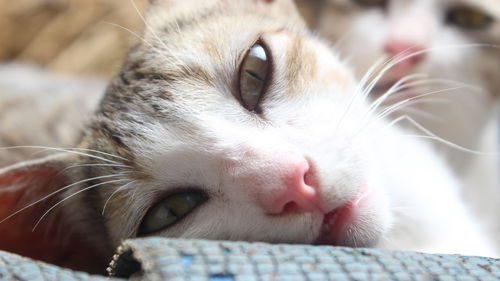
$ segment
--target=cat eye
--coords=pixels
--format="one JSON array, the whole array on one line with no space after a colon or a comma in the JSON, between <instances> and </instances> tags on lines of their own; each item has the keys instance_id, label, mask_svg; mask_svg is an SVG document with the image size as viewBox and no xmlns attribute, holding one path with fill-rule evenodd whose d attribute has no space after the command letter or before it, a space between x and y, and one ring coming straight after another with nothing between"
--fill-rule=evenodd
<instances>
[{"instance_id":1,"label":"cat eye","mask_svg":"<svg viewBox=\"0 0 500 281\"><path fill-rule=\"evenodd\" d=\"M165 229L179 221L187 215L206 200L206 198L201 192L193 191L188 191L174 194L161 201L151 208L145 215L139 228L138 235L143 235L153 233Z\"/></svg>"},{"instance_id":2,"label":"cat eye","mask_svg":"<svg viewBox=\"0 0 500 281\"><path fill-rule=\"evenodd\" d=\"M270 59L266 49L261 43L255 43L247 53L240 67L239 80L239 87L240 101L247 110L257 112L259 103L265 90L270 70Z\"/></svg>"},{"instance_id":3,"label":"cat eye","mask_svg":"<svg viewBox=\"0 0 500 281\"><path fill-rule=\"evenodd\" d=\"M446 16L446 21L450 24L466 29L483 29L488 27L493 21L492 17L486 13L480 10L473 7L459 6L449 10Z\"/></svg>"},{"instance_id":4,"label":"cat eye","mask_svg":"<svg viewBox=\"0 0 500 281\"><path fill-rule=\"evenodd\" d=\"M381 7L386 5L387 1L388 0L352 0L359 5L367 7Z\"/></svg>"}]
</instances>

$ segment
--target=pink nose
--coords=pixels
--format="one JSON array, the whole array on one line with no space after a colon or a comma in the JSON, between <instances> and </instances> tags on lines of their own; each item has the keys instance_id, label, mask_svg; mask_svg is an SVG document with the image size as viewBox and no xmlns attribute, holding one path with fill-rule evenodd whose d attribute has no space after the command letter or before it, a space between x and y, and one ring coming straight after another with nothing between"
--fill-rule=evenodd
<instances>
[{"instance_id":1,"label":"pink nose","mask_svg":"<svg viewBox=\"0 0 500 281\"><path fill-rule=\"evenodd\" d=\"M409 70L409 68L413 67L417 64L424 59L425 55L421 53L425 48L418 44L391 39L389 39L385 46L385 52L391 56L397 56L397 55L405 57L410 56L396 65L396 68L400 68L402 70Z\"/></svg>"},{"instance_id":2,"label":"pink nose","mask_svg":"<svg viewBox=\"0 0 500 281\"><path fill-rule=\"evenodd\" d=\"M292 163L288 163L286 168L282 175L282 185L273 190L259 199L260 203L266 212L267 214L276 215L282 214L291 211L308 211L319 210L318 196L313 177L310 170L310 164L305 158L301 161L295 161Z\"/></svg>"}]
</instances>

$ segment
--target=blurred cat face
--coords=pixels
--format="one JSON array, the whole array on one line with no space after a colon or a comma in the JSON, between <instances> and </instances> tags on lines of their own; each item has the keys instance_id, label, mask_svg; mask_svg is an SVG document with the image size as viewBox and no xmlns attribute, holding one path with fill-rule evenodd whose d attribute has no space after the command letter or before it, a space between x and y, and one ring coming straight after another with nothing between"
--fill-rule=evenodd
<instances>
[{"instance_id":1,"label":"blurred cat face","mask_svg":"<svg viewBox=\"0 0 500 281\"><path fill-rule=\"evenodd\" d=\"M385 0L330 0L319 22L318 30L337 43L357 66L359 75L363 75L376 60L395 56L401 53L411 53L428 49L432 50L410 58L400 63L390 70L382 81L383 84L390 84L409 74L421 72L437 77L459 78L462 73L472 72L473 74L461 75L468 77L475 76L479 79L492 79L486 74L493 67L498 67L484 62L496 52L482 48L465 47L464 45L473 43L496 44L500 41L500 22L497 18L500 14L500 4L493 1L470 1L448 0L441 1L427 0L397 1ZM468 67L463 67L466 62Z\"/></svg>"},{"instance_id":2,"label":"blurred cat face","mask_svg":"<svg viewBox=\"0 0 500 281\"><path fill-rule=\"evenodd\" d=\"M325 4L316 27L320 33L330 39L355 68L357 76L362 77L376 62L415 53L388 69L375 86L371 94L374 99L384 94L399 80L405 78L409 79L404 88L384 100L384 105L393 105L407 99L411 100L396 112L397 116L408 115L433 132L450 141L469 148L475 147L477 138L490 115L491 98L498 95L500 86L497 77L500 70L500 49L491 45L500 43L500 1L472 0L411 0L407 1L385 0L328 0ZM460 163L463 155L451 162Z\"/></svg>"}]
</instances>

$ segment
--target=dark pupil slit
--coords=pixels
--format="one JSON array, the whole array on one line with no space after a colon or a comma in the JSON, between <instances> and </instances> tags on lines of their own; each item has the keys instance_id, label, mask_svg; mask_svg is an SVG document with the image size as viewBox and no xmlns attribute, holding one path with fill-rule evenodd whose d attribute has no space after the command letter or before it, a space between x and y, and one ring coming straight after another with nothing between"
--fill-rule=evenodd
<instances>
[{"instance_id":1,"label":"dark pupil slit","mask_svg":"<svg viewBox=\"0 0 500 281\"><path fill-rule=\"evenodd\" d=\"M178 213L177 215L175 211L169 208L168 209L169 214L173 215L175 217L179 217Z\"/></svg>"},{"instance_id":2,"label":"dark pupil slit","mask_svg":"<svg viewBox=\"0 0 500 281\"><path fill-rule=\"evenodd\" d=\"M245 70L246 73L253 78L262 82L264 82L264 79L260 77L256 74L253 72L249 70Z\"/></svg>"}]
</instances>

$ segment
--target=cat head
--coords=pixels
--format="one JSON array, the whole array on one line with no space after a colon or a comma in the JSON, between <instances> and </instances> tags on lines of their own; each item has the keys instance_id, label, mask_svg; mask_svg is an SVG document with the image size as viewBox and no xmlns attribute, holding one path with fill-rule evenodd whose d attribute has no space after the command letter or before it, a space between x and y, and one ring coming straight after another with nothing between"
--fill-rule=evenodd
<instances>
[{"instance_id":1,"label":"cat head","mask_svg":"<svg viewBox=\"0 0 500 281\"><path fill-rule=\"evenodd\" d=\"M223 0L193 1L155 1L151 7L143 40L130 54L122 70L111 83L78 149L52 158L6 169L0 172L0 186L16 186L15 195L33 187L43 195L67 187L48 201L37 204L43 211L50 211L44 221L46 230L61 218L84 238L80 240L97 246L97 252L109 254L123 238L154 235L174 237L367 246L374 245L389 229L391 220L385 190L370 185L367 156L375 139L362 137L368 132L381 131L377 120L366 126L370 115L351 72L323 41L311 35L297 14L292 1L280 0L273 1ZM40 217L40 211L24 210L11 219L29 217L22 226L32 226ZM41 196L37 193L22 200L10 200L7 210L13 211Z\"/></svg>"},{"instance_id":2,"label":"cat head","mask_svg":"<svg viewBox=\"0 0 500 281\"><path fill-rule=\"evenodd\" d=\"M465 45L470 44L500 44L500 5L494 1L476 1L458 0L436 1L421 0L411 1L377 0L329 0L324 8L317 24L318 29L329 38L338 42L338 47L345 51L357 68L358 74L364 74L377 60L415 52L426 51L403 61L391 69L380 83L391 84L405 76L419 71L437 77L447 77L446 73L456 74L461 72L469 74L476 73L484 79L493 80L491 68L499 66L488 62L492 56L498 57L498 49ZM462 67L466 63L467 69ZM498 94L496 90L491 94Z\"/></svg>"},{"instance_id":3,"label":"cat head","mask_svg":"<svg viewBox=\"0 0 500 281\"><path fill-rule=\"evenodd\" d=\"M492 99L498 97L500 85L497 77L500 70L500 5L498 1L454 0L439 1L419 0L407 1L385 0L326 0L314 28L335 43L338 49L354 67L358 77L363 76L376 62L383 62L395 57L400 59L415 52L387 70L375 87L372 96L377 98L384 94L402 78L409 78L405 87L385 100L384 104L390 106L409 98L411 102L397 111L398 115L410 115L427 128L447 140L469 148L474 148L478 137L491 112ZM454 158L451 163L460 163L464 159Z\"/></svg>"}]
</instances>

